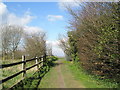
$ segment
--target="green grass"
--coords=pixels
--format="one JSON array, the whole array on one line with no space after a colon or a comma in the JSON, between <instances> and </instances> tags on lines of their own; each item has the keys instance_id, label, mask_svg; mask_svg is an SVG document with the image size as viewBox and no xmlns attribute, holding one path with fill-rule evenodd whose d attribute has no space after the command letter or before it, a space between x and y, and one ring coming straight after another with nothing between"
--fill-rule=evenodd
<instances>
[{"instance_id":1,"label":"green grass","mask_svg":"<svg viewBox=\"0 0 120 90\"><path fill-rule=\"evenodd\" d=\"M57 83L58 81L57 82L58 77L58 73L56 68L54 67L52 67L48 73L43 77L39 86L37 87L42 88L55 88L59 87ZM53 74L54 74L54 75L53 76Z\"/></svg>"},{"instance_id":2,"label":"green grass","mask_svg":"<svg viewBox=\"0 0 120 90\"><path fill-rule=\"evenodd\" d=\"M6 68L2 69L2 77L0 77L0 80L14 74L22 70L22 64L18 65ZM13 85L20 81L22 78L22 74L19 75L9 80L2 84L2 87L5 88L9 88ZM21 59L17 60L4 60L3 59L2 64L8 64L21 61ZM27 77L31 76L36 70L34 69L37 67L33 68L27 71ZM34 63L35 65L35 61L33 62L27 62L26 67L32 66Z\"/></svg>"},{"instance_id":3,"label":"green grass","mask_svg":"<svg viewBox=\"0 0 120 90\"><path fill-rule=\"evenodd\" d=\"M63 75L66 87L69 88L84 88L84 86L79 80L75 79L74 75L71 71L70 67L69 66L70 62L68 62L64 60L63 63L64 63L61 67L61 71Z\"/></svg>"},{"instance_id":4,"label":"green grass","mask_svg":"<svg viewBox=\"0 0 120 90\"><path fill-rule=\"evenodd\" d=\"M99 80L98 78L88 74L83 71L81 67L79 70L76 64L75 66L75 64L68 61L65 61L64 58L60 59L60 60L66 65L61 67L61 68L63 75L68 75L70 73L72 73L72 75L74 78L74 79L87 88L116 88L118 84L110 82L107 80ZM45 74L45 75L41 81L40 85L37 87L42 88L55 88L59 87L58 82L57 84L58 76L57 69L54 67L53 66L47 74ZM34 80L30 79L25 79L24 85L24 89L25 87L30 88L30 87L33 88L33 87L36 88L36 87L39 82L40 78L37 78L35 77L37 77L36 75L32 76L34 74L33 73L37 70L31 69L27 71L27 76L28 78L31 77L36 78L36 79ZM13 74L17 72L21 71L21 65L16 65L18 66L14 66L10 68L3 69L2 77L0 77L0 79L4 78ZM22 75L21 74L16 77L10 80L9 80L3 84L4 88L8 88L10 87L17 82L22 78ZM64 78L65 82L67 86L68 87L72 87L72 84L71 84L69 79L65 77ZM27 63L27 67L31 66L32 65L36 63L34 62L30 62L32 63ZM3 63L5 64L6 63L12 63L15 61L4 61ZM17 60L14 62L18 61L17 62L21 60ZM39 73L37 73L40 75L43 75ZM44 72L44 68L43 71L41 72ZM53 72L54 74L54 75L52 74ZM69 73L67 74L68 71ZM52 80L52 84L51 82ZM65 68L67 69L64 69Z\"/></svg>"},{"instance_id":5,"label":"green grass","mask_svg":"<svg viewBox=\"0 0 120 90\"><path fill-rule=\"evenodd\" d=\"M14 90L19 90L17 89L21 90L25 88L29 88L27 89L32 88L38 88L39 83L40 84L42 77L44 77L44 76L48 71L47 72L47 67L45 67L47 66L43 67L40 69L34 74L33 74L30 76L26 78L12 88Z\"/></svg>"},{"instance_id":6,"label":"green grass","mask_svg":"<svg viewBox=\"0 0 120 90\"><path fill-rule=\"evenodd\" d=\"M75 79L80 81L86 88L117 88L117 84L115 83L110 82L107 80L99 80L98 78L88 74L83 71L82 68L80 68L78 69L77 65L74 64L66 61L65 63L68 63L68 67L72 73Z\"/></svg>"},{"instance_id":7,"label":"green grass","mask_svg":"<svg viewBox=\"0 0 120 90\"><path fill-rule=\"evenodd\" d=\"M18 85L15 85L15 90L21 88L19 89L26 88L37 88L38 85L41 79L47 72L49 68L48 66L44 66L46 67L42 67L39 71L37 71L37 67L32 68L27 71L26 72L26 76L24 80L22 80L19 84L16 83L22 79L22 74L21 74L17 76L12 79L9 80L2 84L3 88L9 88L15 84L16 84ZM22 70L22 64L18 65L6 68L2 70L2 77L0 79L2 79L14 74ZM1 64L7 64L22 61L20 60L5 60L1 62L3 63ZM35 61L30 61L32 62L27 62L26 64L26 68L31 66L35 64Z\"/></svg>"},{"instance_id":8,"label":"green grass","mask_svg":"<svg viewBox=\"0 0 120 90\"><path fill-rule=\"evenodd\" d=\"M65 58L63 57L59 57L58 60L66 61L65 60Z\"/></svg>"},{"instance_id":9,"label":"green grass","mask_svg":"<svg viewBox=\"0 0 120 90\"><path fill-rule=\"evenodd\" d=\"M66 63L64 59L58 59L60 60L55 62L58 63L58 62L61 63L65 63L63 64L57 64L54 68L53 66L50 70L41 81L40 86L39 84L39 88L60 88L61 86L60 77L62 74L62 77L64 81L65 88L81 88L84 86L80 83L79 82L79 81L74 79L71 72L70 73L70 69L68 67L69 64L67 62Z\"/></svg>"}]
</instances>

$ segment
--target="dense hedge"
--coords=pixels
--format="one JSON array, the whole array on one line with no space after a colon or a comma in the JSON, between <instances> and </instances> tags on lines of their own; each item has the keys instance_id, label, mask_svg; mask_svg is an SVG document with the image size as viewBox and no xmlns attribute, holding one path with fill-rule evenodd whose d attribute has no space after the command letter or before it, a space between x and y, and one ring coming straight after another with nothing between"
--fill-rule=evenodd
<instances>
[{"instance_id":1,"label":"dense hedge","mask_svg":"<svg viewBox=\"0 0 120 90\"><path fill-rule=\"evenodd\" d=\"M58 60L59 59L55 56L48 56L47 59L47 65L50 67L54 66L54 61Z\"/></svg>"},{"instance_id":2,"label":"dense hedge","mask_svg":"<svg viewBox=\"0 0 120 90\"><path fill-rule=\"evenodd\" d=\"M119 2L117 3L110 2L104 3L106 2L102 3L95 2L93 3L86 3L80 4L76 9L74 8L70 8L69 6L68 10L72 18L71 17L69 29L71 29L71 31L68 31L69 42L72 59L74 61L80 62L80 63L84 69L88 72L92 74L101 76L101 78L107 78L118 81L119 83L120 71L120 54L119 50L120 40L120 35L119 31L120 31L119 27L120 23L120 19L119 12L120 14Z\"/></svg>"}]
</instances>

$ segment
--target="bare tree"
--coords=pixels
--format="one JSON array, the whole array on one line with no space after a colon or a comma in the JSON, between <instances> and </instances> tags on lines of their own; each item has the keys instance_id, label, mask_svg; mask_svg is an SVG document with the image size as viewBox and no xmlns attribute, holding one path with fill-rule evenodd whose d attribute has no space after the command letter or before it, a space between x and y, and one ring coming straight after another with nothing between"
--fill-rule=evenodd
<instances>
[{"instance_id":1,"label":"bare tree","mask_svg":"<svg viewBox=\"0 0 120 90\"><path fill-rule=\"evenodd\" d=\"M52 55L50 56L54 55L52 53L52 45L51 44L47 44L47 55Z\"/></svg>"},{"instance_id":2,"label":"bare tree","mask_svg":"<svg viewBox=\"0 0 120 90\"><path fill-rule=\"evenodd\" d=\"M12 52L12 58L14 59L15 56L14 56L16 49L17 51L18 46L20 43L20 41L22 36L23 30L21 26L17 26L13 25L15 26L11 25L5 25L1 26L1 37L2 47L1 45L2 53L2 57L5 57L8 53Z\"/></svg>"},{"instance_id":3,"label":"bare tree","mask_svg":"<svg viewBox=\"0 0 120 90\"><path fill-rule=\"evenodd\" d=\"M10 48L12 52L12 57L14 60L15 54L16 49L17 51L18 46L20 43L23 32L23 28L19 26L9 26L9 28L11 32L10 35L11 33L11 39L10 46L11 44Z\"/></svg>"},{"instance_id":4,"label":"bare tree","mask_svg":"<svg viewBox=\"0 0 120 90\"><path fill-rule=\"evenodd\" d=\"M64 51L66 59L68 60L72 59L70 57L70 48L69 43L67 37L63 35L64 36L59 35L59 44L60 48Z\"/></svg>"},{"instance_id":5,"label":"bare tree","mask_svg":"<svg viewBox=\"0 0 120 90\"><path fill-rule=\"evenodd\" d=\"M32 56L32 58L38 56L38 57L42 55L46 54L46 46L45 33L41 32L40 32L33 34L29 35L25 35L25 46L24 46L27 53L30 59Z\"/></svg>"},{"instance_id":6,"label":"bare tree","mask_svg":"<svg viewBox=\"0 0 120 90\"><path fill-rule=\"evenodd\" d=\"M11 36L10 35L10 31L7 26L1 26L0 30L1 32L1 38L0 36L1 42L1 47L2 55L2 59L4 57L5 59L5 55L6 57L9 50L10 42Z\"/></svg>"}]
</instances>

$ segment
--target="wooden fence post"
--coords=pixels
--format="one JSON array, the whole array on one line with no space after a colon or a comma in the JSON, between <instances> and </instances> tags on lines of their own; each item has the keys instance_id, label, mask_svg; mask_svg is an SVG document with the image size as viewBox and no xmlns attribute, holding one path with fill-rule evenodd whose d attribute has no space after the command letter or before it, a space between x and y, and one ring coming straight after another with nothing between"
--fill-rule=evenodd
<instances>
[{"instance_id":1,"label":"wooden fence post","mask_svg":"<svg viewBox=\"0 0 120 90\"><path fill-rule=\"evenodd\" d=\"M44 54L43 59L43 66L46 66L46 54Z\"/></svg>"},{"instance_id":2,"label":"wooden fence post","mask_svg":"<svg viewBox=\"0 0 120 90\"><path fill-rule=\"evenodd\" d=\"M22 61L24 61L24 63L22 63L22 70L24 70L23 74L22 75L23 79L26 75L26 62L25 57L26 56L22 55Z\"/></svg>"},{"instance_id":3,"label":"wooden fence post","mask_svg":"<svg viewBox=\"0 0 120 90\"><path fill-rule=\"evenodd\" d=\"M41 62L41 57L40 59L39 57L39 62ZM41 67L41 63L39 65L39 69Z\"/></svg>"},{"instance_id":4,"label":"wooden fence post","mask_svg":"<svg viewBox=\"0 0 120 90\"><path fill-rule=\"evenodd\" d=\"M36 67L38 71L39 68L38 61L38 57L36 57L36 62L37 66Z\"/></svg>"},{"instance_id":5,"label":"wooden fence post","mask_svg":"<svg viewBox=\"0 0 120 90\"><path fill-rule=\"evenodd\" d=\"M44 63L43 59L43 55L41 58L42 64L41 62L41 67L43 67L43 63Z\"/></svg>"}]
</instances>

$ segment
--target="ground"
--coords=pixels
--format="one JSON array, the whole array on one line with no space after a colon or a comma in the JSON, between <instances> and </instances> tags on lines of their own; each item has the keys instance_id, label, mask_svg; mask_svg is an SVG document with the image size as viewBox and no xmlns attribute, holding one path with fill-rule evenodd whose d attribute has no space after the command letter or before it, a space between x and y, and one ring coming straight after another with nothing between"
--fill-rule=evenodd
<instances>
[{"instance_id":1,"label":"ground","mask_svg":"<svg viewBox=\"0 0 120 90\"><path fill-rule=\"evenodd\" d=\"M45 75L41 81L40 85L37 87L42 88L86 88L80 83L82 82L80 82L74 78L74 77L71 71L69 70L68 65L69 64L64 63L64 61L65 60L61 59L56 62L54 67L52 67L50 71Z\"/></svg>"}]
</instances>

